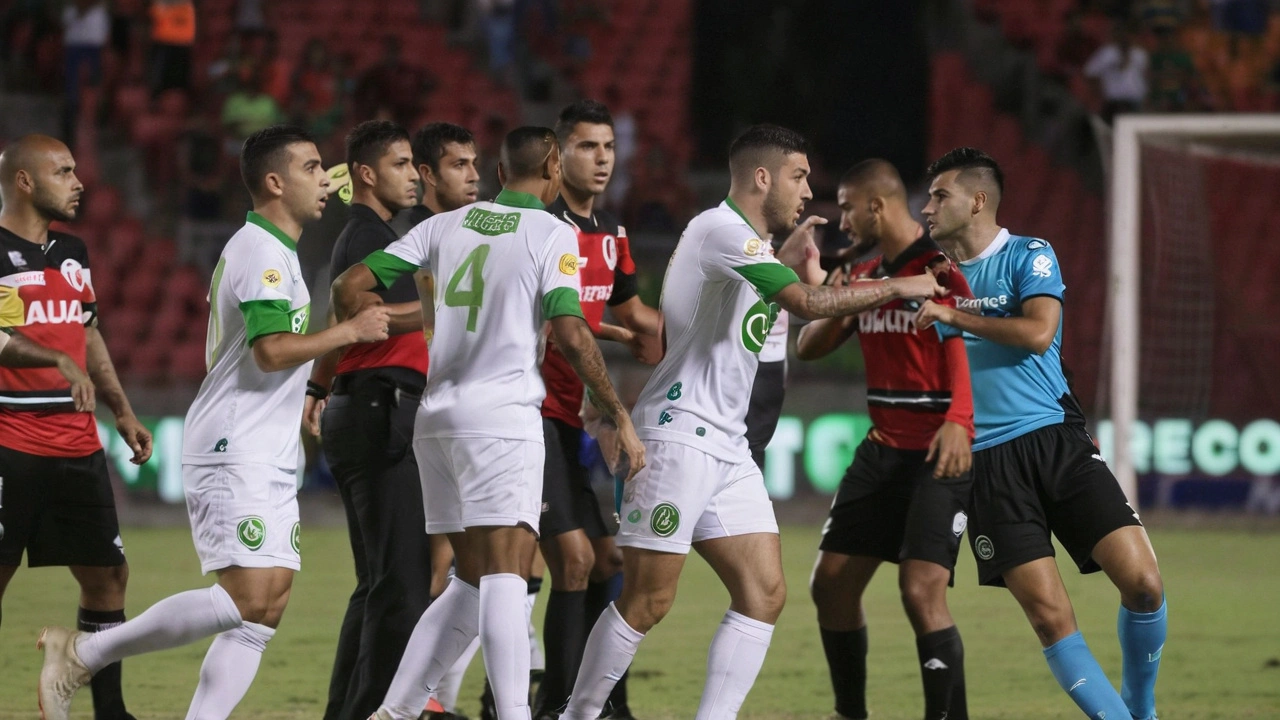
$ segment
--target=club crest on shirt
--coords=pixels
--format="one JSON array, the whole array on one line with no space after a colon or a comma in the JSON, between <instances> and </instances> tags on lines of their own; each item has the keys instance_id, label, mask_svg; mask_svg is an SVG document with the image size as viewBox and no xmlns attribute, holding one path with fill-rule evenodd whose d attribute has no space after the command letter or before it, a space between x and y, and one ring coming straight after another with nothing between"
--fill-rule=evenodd
<instances>
[{"instance_id":1,"label":"club crest on shirt","mask_svg":"<svg viewBox=\"0 0 1280 720\"><path fill-rule=\"evenodd\" d=\"M1032 265L1033 274L1042 278L1047 278L1051 276L1052 266L1052 261L1047 255L1041 254L1034 259Z\"/></svg>"},{"instance_id":2,"label":"club crest on shirt","mask_svg":"<svg viewBox=\"0 0 1280 720\"><path fill-rule=\"evenodd\" d=\"M271 288L276 288L282 283L282 273L276 269L268 269L262 274L261 281L264 286Z\"/></svg>"},{"instance_id":3,"label":"club crest on shirt","mask_svg":"<svg viewBox=\"0 0 1280 720\"><path fill-rule=\"evenodd\" d=\"M68 258L61 263L60 272L71 286L78 292L83 291L86 284L85 274L81 264L74 259Z\"/></svg>"}]
</instances>

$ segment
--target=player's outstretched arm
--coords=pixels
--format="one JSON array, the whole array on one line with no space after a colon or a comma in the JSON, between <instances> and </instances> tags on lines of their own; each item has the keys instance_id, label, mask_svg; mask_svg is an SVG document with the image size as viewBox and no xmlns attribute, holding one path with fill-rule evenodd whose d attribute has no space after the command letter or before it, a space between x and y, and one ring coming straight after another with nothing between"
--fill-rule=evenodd
<instances>
[{"instance_id":1,"label":"player's outstretched arm","mask_svg":"<svg viewBox=\"0 0 1280 720\"><path fill-rule=\"evenodd\" d=\"M562 315L551 318L550 323L555 342L589 391L597 406L619 429L618 437L620 449L630 459L630 472L627 481L645 465L645 448L640 442L626 410L619 399L608 375L606 366L595 339L586 321L576 315Z\"/></svg>"},{"instance_id":2,"label":"player's outstretched arm","mask_svg":"<svg viewBox=\"0 0 1280 720\"><path fill-rule=\"evenodd\" d=\"M0 330L0 366L18 368L56 367L63 376L71 385L71 391L75 409L79 412L92 412L95 408L93 383L86 373L79 368L71 357L62 352L45 347L17 333L11 334Z\"/></svg>"},{"instance_id":3,"label":"player's outstretched arm","mask_svg":"<svg viewBox=\"0 0 1280 720\"><path fill-rule=\"evenodd\" d=\"M821 319L812 322L802 328L797 340L797 357L804 361L816 360L829 355L856 332L857 315Z\"/></svg>"},{"instance_id":4,"label":"player's outstretched arm","mask_svg":"<svg viewBox=\"0 0 1280 720\"><path fill-rule=\"evenodd\" d=\"M118 433L134 453L131 462L140 465L146 462L152 454L152 435L135 415L118 378L104 341L97 327L86 326L86 364L89 375L97 389L97 395L114 414Z\"/></svg>"},{"instance_id":5,"label":"player's outstretched arm","mask_svg":"<svg viewBox=\"0 0 1280 720\"><path fill-rule=\"evenodd\" d=\"M334 280L331 287L331 307L337 320L345 320L355 315L360 309L369 305L381 304L381 300L373 291L378 285L378 281L372 270L365 263L355 263Z\"/></svg>"},{"instance_id":6,"label":"player's outstretched arm","mask_svg":"<svg viewBox=\"0 0 1280 720\"><path fill-rule=\"evenodd\" d=\"M917 314L916 323L918 329L923 330L938 322L993 342L1024 349L1037 354L1043 354L1050 348L1056 335L1061 316L1061 303L1056 297L1038 296L1024 301L1021 306L1022 316L1004 317L986 317L930 302L924 303Z\"/></svg>"},{"instance_id":7,"label":"player's outstretched arm","mask_svg":"<svg viewBox=\"0 0 1280 720\"><path fill-rule=\"evenodd\" d=\"M773 297L774 301L793 314L805 320L813 320L854 314L878 307L896 299L925 299L946 296L946 289L939 285L932 274L925 273L917 276L894 278L876 282L861 282L845 287L815 286L794 282L784 287Z\"/></svg>"},{"instance_id":8,"label":"player's outstretched arm","mask_svg":"<svg viewBox=\"0 0 1280 720\"><path fill-rule=\"evenodd\" d=\"M290 332L277 332L261 336L252 340L253 355L256 363L263 372L274 372L294 367L318 358L335 349L355 343L385 340L388 336L389 313L384 305L370 305L361 310L352 317L317 333L301 334Z\"/></svg>"}]
</instances>

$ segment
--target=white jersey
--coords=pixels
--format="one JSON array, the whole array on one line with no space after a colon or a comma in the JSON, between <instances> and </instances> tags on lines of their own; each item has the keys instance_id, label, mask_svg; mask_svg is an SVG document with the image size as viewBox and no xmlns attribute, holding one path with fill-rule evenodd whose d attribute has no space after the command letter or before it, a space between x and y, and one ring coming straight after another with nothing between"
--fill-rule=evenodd
<instances>
[{"instance_id":1,"label":"white jersey","mask_svg":"<svg viewBox=\"0 0 1280 720\"><path fill-rule=\"evenodd\" d=\"M375 252L363 261L386 287L401 275L425 267L435 275L435 327L429 346L431 361L414 437L464 437L542 441L541 406L546 391L538 363L539 334L545 321L564 315L583 317L579 303L578 242L574 228L544 211L542 203L532 195L504 190L491 202L480 202L426 219L384 250Z\"/></svg>"},{"instance_id":2,"label":"white jersey","mask_svg":"<svg viewBox=\"0 0 1280 720\"><path fill-rule=\"evenodd\" d=\"M226 244L214 273L209 294L210 312L206 343L206 365L208 372L186 417L184 426L183 465L265 464L289 471L296 470L301 421L311 361L283 371L263 372L253 358L252 343L260 337L281 332L305 334L309 323L310 297L303 280L294 241L260 215L250 212L246 223Z\"/></svg>"},{"instance_id":3,"label":"white jersey","mask_svg":"<svg viewBox=\"0 0 1280 720\"><path fill-rule=\"evenodd\" d=\"M790 318L788 313L784 310L780 310L766 340L764 347L758 355L759 361L771 363L776 362L784 362L787 358L787 354Z\"/></svg>"},{"instance_id":4,"label":"white jersey","mask_svg":"<svg viewBox=\"0 0 1280 720\"><path fill-rule=\"evenodd\" d=\"M641 438L688 444L725 460L735 461L748 454L745 420L758 360L780 308L769 300L786 285L799 281L795 273L778 262L768 242L762 241L730 200L693 218L681 237L666 273L661 302L668 351L643 389L632 416Z\"/></svg>"}]
</instances>

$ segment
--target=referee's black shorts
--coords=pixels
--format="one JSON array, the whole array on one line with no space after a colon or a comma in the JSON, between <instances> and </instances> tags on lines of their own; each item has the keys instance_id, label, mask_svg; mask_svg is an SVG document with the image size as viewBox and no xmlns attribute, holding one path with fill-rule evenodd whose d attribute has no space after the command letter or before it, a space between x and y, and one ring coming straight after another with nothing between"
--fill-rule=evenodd
<instances>
[{"instance_id":1,"label":"referee's black shorts","mask_svg":"<svg viewBox=\"0 0 1280 720\"><path fill-rule=\"evenodd\" d=\"M1091 556L1096 543L1114 530L1142 524L1086 430L1078 425L1054 424L973 453L974 490L970 526L970 540L978 566L979 582L984 585L1004 586L1003 573L1026 563L1055 555L1051 535L1056 536L1083 574L1101 569Z\"/></svg>"},{"instance_id":2,"label":"referee's black shorts","mask_svg":"<svg viewBox=\"0 0 1280 720\"><path fill-rule=\"evenodd\" d=\"M970 472L954 478L933 478L936 462L926 462L927 452L894 448L867 438L858 446L853 461L841 482L824 528L820 548L824 552L871 557L894 563L909 559L929 561L954 571L962 535L966 529L968 504L972 481Z\"/></svg>"},{"instance_id":3,"label":"referee's black shorts","mask_svg":"<svg viewBox=\"0 0 1280 720\"><path fill-rule=\"evenodd\" d=\"M587 470L579 460L582 430L561 420L544 417L545 458L541 513L538 532L543 540L568 532L581 529L592 539L604 537L610 534L601 516L600 507L590 482Z\"/></svg>"},{"instance_id":4,"label":"referee's black shorts","mask_svg":"<svg viewBox=\"0 0 1280 720\"><path fill-rule=\"evenodd\" d=\"M59 566L86 566L109 567L123 565L125 557L104 451L100 450L87 456L71 458L39 456L0 446L0 475L3 485L0 501L0 524L4 527L0 541L0 566L18 566L26 551L28 567Z\"/></svg>"}]
</instances>

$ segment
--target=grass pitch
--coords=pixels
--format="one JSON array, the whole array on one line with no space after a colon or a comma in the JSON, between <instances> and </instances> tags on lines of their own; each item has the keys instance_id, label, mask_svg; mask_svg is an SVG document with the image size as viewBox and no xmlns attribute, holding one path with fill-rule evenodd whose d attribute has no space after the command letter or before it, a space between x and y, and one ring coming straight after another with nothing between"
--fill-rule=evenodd
<instances>
[{"instance_id":1,"label":"grass pitch","mask_svg":"<svg viewBox=\"0 0 1280 720\"><path fill-rule=\"evenodd\" d=\"M1280 718L1280 534L1228 531L1156 529L1152 533L1168 589L1171 622L1158 691L1162 720ZM256 682L233 717L266 720L318 718L322 715L338 628L354 578L344 529L319 527L304 534L304 569L297 577L290 607L280 630L265 655ZM970 713L975 719L1076 718L1081 716L1052 679L1026 621L1007 591L977 587L972 558L965 548L950 601L965 640ZM729 600L705 563L691 556L673 612L644 642L634 664L631 685L632 707L643 720L692 717L700 695L707 645ZM763 670L740 715L745 719L825 718L832 705L828 677L806 584L818 541L817 527L786 527L783 542L790 596ZM41 660L33 645L42 624L73 624L77 590L66 569L22 569L8 588L0 634L0 720L37 717L34 690ZM898 602L894 567L885 565L868 593L867 610L870 626L869 705L874 718L890 720L921 717L922 704L913 638ZM132 568L128 610L134 615L163 596L209 583L200 577L187 529L131 529L124 533ZM127 705L140 720L179 718L185 714L209 640L189 646L125 661ZM1062 569L1087 641L1114 683L1119 681L1120 659L1115 630L1117 595L1102 574L1082 578L1069 564ZM482 669L477 657L464 686L462 711L475 717ZM78 694L74 718L92 718L88 690Z\"/></svg>"}]
</instances>

